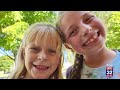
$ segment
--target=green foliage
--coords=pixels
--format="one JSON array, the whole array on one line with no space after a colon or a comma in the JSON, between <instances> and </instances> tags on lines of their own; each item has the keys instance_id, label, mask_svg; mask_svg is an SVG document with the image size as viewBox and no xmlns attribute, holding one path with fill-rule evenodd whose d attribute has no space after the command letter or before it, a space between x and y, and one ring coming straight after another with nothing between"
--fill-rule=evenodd
<instances>
[{"instance_id":1,"label":"green foliage","mask_svg":"<svg viewBox=\"0 0 120 90\"><path fill-rule=\"evenodd\" d=\"M10 59L6 56L1 56L0 59L0 71L9 72L10 72L12 66L14 66L14 61Z\"/></svg>"},{"instance_id":2,"label":"green foliage","mask_svg":"<svg viewBox=\"0 0 120 90\"><path fill-rule=\"evenodd\" d=\"M108 22L109 24L108 20L112 12L113 11L92 11L98 18L102 20L102 22L106 25L104 26L108 27Z\"/></svg>"},{"instance_id":3,"label":"green foliage","mask_svg":"<svg viewBox=\"0 0 120 90\"><path fill-rule=\"evenodd\" d=\"M0 11L0 18L1 18L0 22L0 26L3 28L4 28L13 24L17 21L16 18L16 14L17 16L20 15L20 12L16 11Z\"/></svg>"},{"instance_id":4,"label":"green foliage","mask_svg":"<svg viewBox=\"0 0 120 90\"><path fill-rule=\"evenodd\" d=\"M6 33L6 37L2 39L4 40L1 41L3 41L0 45L4 48L6 49L4 50L11 50L15 57L19 46L21 42L22 37L23 39L23 34L28 26L28 24L24 22L16 22L15 24L3 29L3 32Z\"/></svg>"},{"instance_id":5,"label":"green foliage","mask_svg":"<svg viewBox=\"0 0 120 90\"><path fill-rule=\"evenodd\" d=\"M22 13L23 19L22 20L30 24L32 24L36 22L46 22L53 23L55 19L56 15L54 12L50 11L23 11Z\"/></svg>"},{"instance_id":6,"label":"green foliage","mask_svg":"<svg viewBox=\"0 0 120 90\"><path fill-rule=\"evenodd\" d=\"M120 36L119 38L120 32L120 12L119 12L115 11L117 12L112 12L110 16L109 17L107 25L108 25L108 30L107 39L107 43L106 43L109 48L114 49L120 49Z\"/></svg>"},{"instance_id":7,"label":"green foliage","mask_svg":"<svg viewBox=\"0 0 120 90\"><path fill-rule=\"evenodd\" d=\"M120 41L119 43L120 39L120 36L119 38L120 32L120 11L94 11L92 12L96 14L96 16L97 16L105 23L107 30L107 37L106 44L108 48L115 49L120 49Z\"/></svg>"},{"instance_id":8,"label":"green foliage","mask_svg":"<svg viewBox=\"0 0 120 90\"><path fill-rule=\"evenodd\" d=\"M14 55L14 57L15 57L19 46L21 42L21 40L25 31L28 26L34 23L39 22L46 22L54 24L56 16L56 14L54 12L50 11L0 11L0 19L1 17L0 24L0 48L3 48L8 51L11 50Z\"/></svg>"}]
</instances>

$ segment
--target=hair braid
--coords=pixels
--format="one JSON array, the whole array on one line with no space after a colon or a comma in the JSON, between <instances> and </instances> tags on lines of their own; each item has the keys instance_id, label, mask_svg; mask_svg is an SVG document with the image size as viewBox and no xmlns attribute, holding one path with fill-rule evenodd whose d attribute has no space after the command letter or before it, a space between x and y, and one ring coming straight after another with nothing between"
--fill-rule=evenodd
<instances>
[{"instance_id":1,"label":"hair braid","mask_svg":"<svg viewBox=\"0 0 120 90\"><path fill-rule=\"evenodd\" d=\"M81 77L81 71L83 67L83 55L76 54L75 56L75 60L72 70L70 74L70 79L80 79Z\"/></svg>"}]
</instances>

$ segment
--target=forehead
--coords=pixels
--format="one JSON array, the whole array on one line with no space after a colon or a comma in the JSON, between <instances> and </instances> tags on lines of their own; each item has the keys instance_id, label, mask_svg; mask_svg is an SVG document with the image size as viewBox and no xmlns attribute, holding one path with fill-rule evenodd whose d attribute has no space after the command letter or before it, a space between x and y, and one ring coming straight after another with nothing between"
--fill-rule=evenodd
<instances>
[{"instance_id":1,"label":"forehead","mask_svg":"<svg viewBox=\"0 0 120 90\"><path fill-rule=\"evenodd\" d=\"M88 11L69 11L65 12L63 16L62 21L66 21L64 20L68 21L72 19L72 18L76 19L74 18L82 17L84 14L89 13L91 12Z\"/></svg>"},{"instance_id":2,"label":"forehead","mask_svg":"<svg viewBox=\"0 0 120 90\"><path fill-rule=\"evenodd\" d=\"M74 23L76 23L78 21L78 17L80 19L81 18L83 18L81 17L87 13L90 13L90 11L66 11L63 16L61 22L61 26L62 24L63 28L67 27L67 24Z\"/></svg>"},{"instance_id":3,"label":"forehead","mask_svg":"<svg viewBox=\"0 0 120 90\"><path fill-rule=\"evenodd\" d=\"M87 13L90 13L90 11L66 11L64 14L63 19L73 18L74 16L74 18L79 16L80 17Z\"/></svg>"},{"instance_id":4,"label":"forehead","mask_svg":"<svg viewBox=\"0 0 120 90\"><path fill-rule=\"evenodd\" d=\"M60 43L60 38L57 33L56 31L51 29L52 30L45 29L47 30L33 30L33 33L31 30L31 32L28 37L27 36L26 43L27 45L31 43L34 43L36 47L37 46L42 46L40 45L45 46L47 47L48 46L52 47L56 47L57 44Z\"/></svg>"},{"instance_id":5,"label":"forehead","mask_svg":"<svg viewBox=\"0 0 120 90\"><path fill-rule=\"evenodd\" d=\"M50 38L44 39L46 38L41 38L43 39L36 39L32 41L29 42L28 45L29 46L41 47L50 48L57 48L57 45L58 43L56 39Z\"/></svg>"}]
</instances>

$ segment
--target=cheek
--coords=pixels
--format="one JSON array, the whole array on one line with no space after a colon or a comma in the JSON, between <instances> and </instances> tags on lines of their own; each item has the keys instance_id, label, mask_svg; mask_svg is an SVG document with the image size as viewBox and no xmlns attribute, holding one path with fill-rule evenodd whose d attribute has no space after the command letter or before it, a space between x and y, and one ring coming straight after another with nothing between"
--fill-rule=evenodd
<instances>
[{"instance_id":1,"label":"cheek","mask_svg":"<svg viewBox=\"0 0 120 90\"><path fill-rule=\"evenodd\" d=\"M30 61L33 57L34 56L29 54L25 56L25 60L29 60Z\"/></svg>"},{"instance_id":2,"label":"cheek","mask_svg":"<svg viewBox=\"0 0 120 90\"><path fill-rule=\"evenodd\" d=\"M25 52L25 63L28 64L32 63L35 59L36 56L34 56L36 55L29 52Z\"/></svg>"},{"instance_id":3,"label":"cheek","mask_svg":"<svg viewBox=\"0 0 120 90\"><path fill-rule=\"evenodd\" d=\"M75 37L73 38L69 41L69 42L73 49L76 48L80 48L81 44L80 46L80 42L79 38Z\"/></svg>"},{"instance_id":4,"label":"cheek","mask_svg":"<svg viewBox=\"0 0 120 90\"><path fill-rule=\"evenodd\" d=\"M94 24L94 28L95 27L99 30L100 30L102 36L105 37L106 37L106 32L105 28L106 30L104 23L103 22L99 20L95 20L93 26Z\"/></svg>"},{"instance_id":5,"label":"cheek","mask_svg":"<svg viewBox=\"0 0 120 90\"><path fill-rule=\"evenodd\" d=\"M77 39L72 40L70 43L72 47L72 49L77 53L82 54L86 51L82 48L82 42L84 41L80 39L80 41L77 37Z\"/></svg>"},{"instance_id":6,"label":"cheek","mask_svg":"<svg viewBox=\"0 0 120 90\"><path fill-rule=\"evenodd\" d=\"M55 57L51 59L50 62L52 67L57 67L60 62L60 58L59 57Z\"/></svg>"}]
</instances>

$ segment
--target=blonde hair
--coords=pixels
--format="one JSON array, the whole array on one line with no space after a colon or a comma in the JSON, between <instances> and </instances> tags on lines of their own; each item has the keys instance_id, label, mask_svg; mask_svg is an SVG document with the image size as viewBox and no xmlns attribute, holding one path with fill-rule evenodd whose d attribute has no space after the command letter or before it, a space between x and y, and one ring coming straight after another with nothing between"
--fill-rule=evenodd
<instances>
[{"instance_id":1,"label":"blonde hair","mask_svg":"<svg viewBox=\"0 0 120 90\"><path fill-rule=\"evenodd\" d=\"M62 73L63 58L62 51L62 42L60 37L56 30L56 29L53 25L45 23L36 23L32 25L31 25L26 32L23 39L18 51L16 58L15 65L15 69L8 77L8 79L20 79L27 71L25 66L24 53L24 52L26 45L30 44L29 43L34 41L35 43L36 44L40 42L44 43L45 45L46 43L46 41L49 37L51 41L50 40L51 44L50 42L49 45L55 44L53 42L57 42L57 51L60 52L61 58L60 62L56 70L50 77L52 79L61 79L63 78Z\"/></svg>"},{"instance_id":2,"label":"blonde hair","mask_svg":"<svg viewBox=\"0 0 120 90\"><path fill-rule=\"evenodd\" d=\"M64 33L60 30L62 29L61 21L64 15L67 11L59 11L56 23L56 27L59 34L64 44L66 42Z\"/></svg>"}]
</instances>

